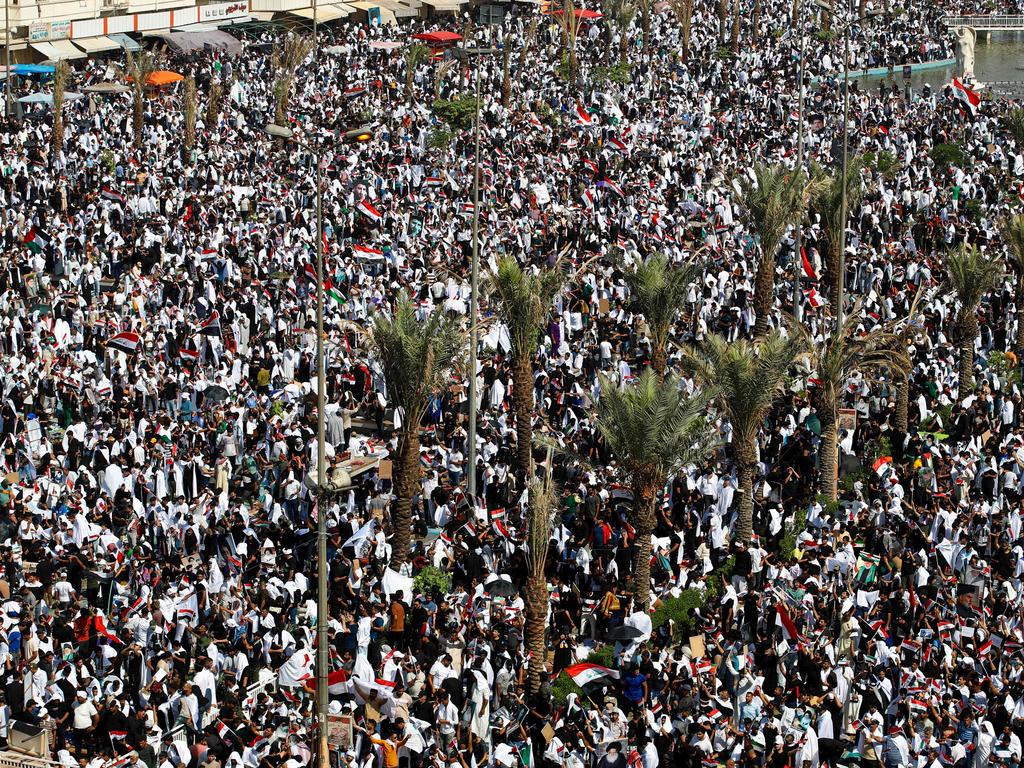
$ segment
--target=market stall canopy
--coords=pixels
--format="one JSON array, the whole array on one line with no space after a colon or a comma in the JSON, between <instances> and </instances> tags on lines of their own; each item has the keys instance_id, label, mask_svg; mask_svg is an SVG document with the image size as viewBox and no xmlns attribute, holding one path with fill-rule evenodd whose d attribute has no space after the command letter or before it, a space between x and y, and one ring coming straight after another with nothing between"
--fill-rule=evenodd
<instances>
[{"instance_id":1,"label":"market stall canopy","mask_svg":"<svg viewBox=\"0 0 1024 768\"><path fill-rule=\"evenodd\" d=\"M120 94L130 92L131 88L120 83L104 82L99 83L87 86L82 89L85 92L103 94Z\"/></svg>"},{"instance_id":2,"label":"market stall canopy","mask_svg":"<svg viewBox=\"0 0 1024 768\"><path fill-rule=\"evenodd\" d=\"M159 70L150 74L146 81L147 85L158 87L167 85L184 80L184 76L182 74L170 71Z\"/></svg>"},{"instance_id":3,"label":"market stall canopy","mask_svg":"<svg viewBox=\"0 0 1024 768\"><path fill-rule=\"evenodd\" d=\"M315 13L315 18L318 23L324 23L334 21L348 16L351 10L347 10L345 4L335 5L322 5L318 4ZM307 20L313 20L315 11L311 8L300 8L288 11L291 14Z\"/></svg>"},{"instance_id":4,"label":"market stall canopy","mask_svg":"<svg viewBox=\"0 0 1024 768\"><path fill-rule=\"evenodd\" d=\"M17 64L11 67L11 72L16 75L24 76L33 75L52 75L55 71L55 67L51 65L31 64Z\"/></svg>"},{"instance_id":5,"label":"market stall canopy","mask_svg":"<svg viewBox=\"0 0 1024 768\"><path fill-rule=\"evenodd\" d=\"M602 13L596 11L585 9L576 9L574 12L575 18L589 20L599 19L603 17ZM558 16L564 14L563 10L560 9L549 13Z\"/></svg>"},{"instance_id":6,"label":"market stall canopy","mask_svg":"<svg viewBox=\"0 0 1024 768\"><path fill-rule=\"evenodd\" d=\"M53 105L53 95L49 93L34 93L19 98L17 103L26 104L40 104ZM65 92L64 97L65 101L74 101L83 98L83 94L75 92Z\"/></svg>"},{"instance_id":7,"label":"market stall canopy","mask_svg":"<svg viewBox=\"0 0 1024 768\"><path fill-rule=\"evenodd\" d=\"M55 40L53 41L43 41L31 43L30 47L42 55L48 62L57 62L62 60L79 59L86 57L86 53L77 47L69 40Z\"/></svg>"},{"instance_id":8,"label":"market stall canopy","mask_svg":"<svg viewBox=\"0 0 1024 768\"><path fill-rule=\"evenodd\" d=\"M155 35L165 41L173 51L186 54L196 51L212 50L221 51L232 56L239 55L243 49L243 45L238 39L227 33L214 29L201 29L197 30L162 32Z\"/></svg>"},{"instance_id":9,"label":"market stall canopy","mask_svg":"<svg viewBox=\"0 0 1024 768\"><path fill-rule=\"evenodd\" d=\"M452 45L458 41L462 40L462 36L455 32L445 31L442 30L415 34L411 36L414 39L419 40L435 46L439 46Z\"/></svg>"},{"instance_id":10,"label":"market stall canopy","mask_svg":"<svg viewBox=\"0 0 1024 768\"><path fill-rule=\"evenodd\" d=\"M389 41L370 41L368 45L370 49L384 50L391 51L403 47L404 43L397 41Z\"/></svg>"}]
</instances>

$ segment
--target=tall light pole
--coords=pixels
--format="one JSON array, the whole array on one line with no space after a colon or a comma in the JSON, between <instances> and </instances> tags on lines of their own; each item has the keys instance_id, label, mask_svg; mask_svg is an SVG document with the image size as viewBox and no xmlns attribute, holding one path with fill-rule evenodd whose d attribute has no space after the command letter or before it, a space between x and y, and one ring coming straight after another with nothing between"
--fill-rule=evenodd
<instances>
[{"instance_id":1,"label":"tall light pole","mask_svg":"<svg viewBox=\"0 0 1024 768\"><path fill-rule=\"evenodd\" d=\"M9 117L12 110L11 77L10 36L9 10L10 0L4 0L5 36L5 117Z\"/></svg>"},{"instance_id":2,"label":"tall light pole","mask_svg":"<svg viewBox=\"0 0 1024 768\"><path fill-rule=\"evenodd\" d=\"M846 1L847 20L843 27L844 35L843 88L843 118L841 180L841 223L839 243L836 307L836 330L842 327L844 320L845 288L845 256L848 207L847 183L849 131L849 65L850 15L851 11L850 0Z\"/></svg>"},{"instance_id":3,"label":"tall light pole","mask_svg":"<svg viewBox=\"0 0 1024 768\"><path fill-rule=\"evenodd\" d=\"M462 61L477 58L474 70L475 110L474 128L473 201L470 318L469 384L468 438L467 455L468 493L471 498L475 497L477 489L476 477L477 391L476 372L479 340L478 333L479 233L480 199L480 118L481 114L479 56L493 54L495 48L474 48L466 47L452 49L453 57Z\"/></svg>"},{"instance_id":4,"label":"tall light pole","mask_svg":"<svg viewBox=\"0 0 1024 768\"><path fill-rule=\"evenodd\" d=\"M804 6L802 1L799 6L798 24L800 28L800 45L798 75L798 129L797 168L799 172L803 171L804 130L805 120L804 109L805 105L804 92L804 67L806 31L802 23ZM802 269L803 213L796 223L793 286L794 305L793 310L796 321L800 322L802 318L802 284L801 273Z\"/></svg>"},{"instance_id":5,"label":"tall light pole","mask_svg":"<svg viewBox=\"0 0 1024 768\"><path fill-rule=\"evenodd\" d=\"M317 609L316 652L318 740L318 768L329 768L329 755L327 736L329 652L328 625L327 511L325 503L330 488L327 481L325 442L326 370L324 339L324 314L325 292L322 189L323 183L323 149L319 143L313 145L295 142L313 155L316 166L315 179L315 207L316 231L315 236L317 289L316 296L317 422L316 480L311 489L317 511ZM278 139L295 140L294 132L288 127L271 123L265 126L264 132ZM369 140L373 132L364 128L347 131L340 138L342 142L359 142ZM340 489L345 483L335 483L335 489Z\"/></svg>"}]
</instances>

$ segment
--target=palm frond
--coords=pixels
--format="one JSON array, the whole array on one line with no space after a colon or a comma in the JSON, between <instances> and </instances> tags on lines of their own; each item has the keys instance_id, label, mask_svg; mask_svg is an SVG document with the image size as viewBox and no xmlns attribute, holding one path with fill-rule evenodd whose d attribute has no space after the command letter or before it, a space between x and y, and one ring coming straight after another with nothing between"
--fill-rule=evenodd
<instances>
[{"instance_id":1,"label":"palm frond","mask_svg":"<svg viewBox=\"0 0 1024 768\"><path fill-rule=\"evenodd\" d=\"M625 279L636 308L645 317L655 344L664 346L671 328L680 309L684 304L689 287L703 269L696 262L685 262L679 265L671 265L667 257L656 252L630 272L626 272Z\"/></svg>"},{"instance_id":2,"label":"palm frond","mask_svg":"<svg viewBox=\"0 0 1024 768\"><path fill-rule=\"evenodd\" d=\"M998 285L1004 274L1003 268L998 259L981 251L974 245L963 245L948 252L945 259L946 278L945 285L954 292L960 304L958 316L961 320L976 313L984 297Z\"/></svg>"},{"instance_id":3,"label":"palm frond","mask_svg":"<svg viewBox=\"0 0 1024 768\"><path fill-rule=\"evenodd\" d=\"M1008 261L1018 276L1024 275L1024 214L1016 214L1003 221L1001 228L1002 238L1007 247Z\"/></svg>"},{"instance_id":4,"label":"palm frond","mask_svg":"<svg viewBox=\"0 0 1024 768\"><path fill-rule=\"evenodd\" d=\"M501 320L508 327L511 344L516 355L529 356L536 350L542 330L552 310L555 298L561 291L567 277L558 267L542 269L536 272L526 272L513 256L504 256L498 260L496 273L492 274L487 282L486 291L494 305Z\"/></svg>"},{"instance_id":5,"label":"palm frond","mask_svg":"<svg viewBox=\"0 0 1024 768\"><path fill-rule=\"evenodd\" d=\"M782 164L755 163L753 167L754 181L745 176L740 177L741 201L748 223L757 235L764 259L773 260L779 244L787 229L801 217L806 204L807 182L803 171L789 168Z\"/></svg>"}]
</instances>

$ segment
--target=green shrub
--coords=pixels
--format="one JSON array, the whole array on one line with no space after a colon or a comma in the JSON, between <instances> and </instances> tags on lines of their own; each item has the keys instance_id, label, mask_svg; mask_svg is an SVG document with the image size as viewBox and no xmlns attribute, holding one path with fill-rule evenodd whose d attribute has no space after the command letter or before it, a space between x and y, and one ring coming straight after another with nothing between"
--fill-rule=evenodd
<instances>
[{"instance_id":1,"label":"green shrub","mask_svg":"<svg viewBox=\"0 0 1024 768\"><path fill-rule=\"evenodd\" d=\"M596 67L592 73L592 77L595 83L604 83L609 82L624 86L631 82L631 75L632 65L626 61L621 61L613 65Z\"/></svg>"},{"instance_id":2,"label":"green shrub","mask_svg":"<svg viewBox=\"0 0 1024 768\"><path fill-rule=\"evenodd\" d=\"M864 167L868 168L878 173L887 179L893 178L902 165L894 153L887 151L875 152L871 152L867 152L862 155L862 160Z\"/></svg>"},{"instance_id":3,"label":"green shrub","mask_svg":"<svg viewBox=\"0 0 1024 768\"><path fill-rule=\"evenodd\" d=\"M615 658L614 645L600 645L590 653L586 660L589 663L593 663L611 669L615 669Z\"/></svg>"},{"instance_id":4,"label":"green shrub","mask_svg":"<svg viewBox=\"0 0 1024 768\"><path fill-rule=\"evenodd\" d=\"M451 130L444 126L436 126L430 130L427 139L428 146L432 148L442 149L447 148L453 138L453 134Z\"/></svg>"},{"instance_id":5,"label":"green shrub","mask_svg":"<svg viewBox=\"0 0 1024 768\"><path fill-rule=\"evenodd\" d=\"M1020 374L1018 369L1011 359L1003 352L997 350L990 353L987 362L988 366L999 376L1006 379L1007 384L1012 385L1019 384L1020 378Z\"/></svg>"},{"instance_id":6,"label":"green shrub","mask_svg":"<svg viewBox=\"0 0 1024 768\"><path fill-rule=\"evenodd\" d=\"M815 38L822 42L830 42L837 39L837 33L833 30L826 30L822 29L815 33Z\"/></svg>"},{"instance_id":7,"label":"green shrub","mask_svg":"<svg viewBox=\"0 0 1024 768\"><path fill-rule=\"evenodd\" d=\"M720 46L715 52L715 56L719 59L726 60L731 60L734 56L734 52L729 48L724 46Z\"/></svg>"},{"instance_id":8,"label":"green shrub","mask_svg":"<svg viewBox=\"0 0 1024 768\"><path fill-rule=\"evenodd\" d=\"M798 509L793 518L785 527L784 535L780 541L779 552L785 558L790 558L796 548L796 543L797 537L804 529L806 525L807 513L806 509Z\"/></svg>"},{"instance_id":9,"label":"green shrub","mask_svg":"<svg viewBox=\"0 0 1024 768\"><path fill-rule=\"evenodd\" d=\"M432 566L428 565L421 569L419 573L414 577L414 589L417 594L433 594L446 595L449 591L451 587L451 575Z\"/></svg>"},{"instance_id":10,"label":"green shrub","mask_svg":"<svg viewBox=\"0 0 1024 768\"><path fill-rule=\"evenodd\" d=\"M575 694L579 697L584 697L585 693L582 688L575 683L563 670L553 682L551 687L553 697L560 706L564 706L567 702L569 694Z\"/></svg>"},{"instance_id":11,"label":"green shrub","mask_svg":"<svg viewBox=\"0 0 1024 768\"><path fill-rule=\"evenodd\" d=\"M966 160L966 155L961 146L954 144L941 143L935 145L932 149L930 153L931 158L938 168L945 172L952 165L963 166Z\"/></svg>"},{"instance_id":12,"label":"green shrub","mask_svg":"<svg viewBox=\"0 0 1024 768\"><path fill-rule=\"evenodd\" d=\"M464 130L470 128L474 123L477 107L477 101L475 97L469 96L464 96L457 99L449 100L441 99L435 100L432 106L434 115L455 130Z\"/></svg>"}]
</instances>

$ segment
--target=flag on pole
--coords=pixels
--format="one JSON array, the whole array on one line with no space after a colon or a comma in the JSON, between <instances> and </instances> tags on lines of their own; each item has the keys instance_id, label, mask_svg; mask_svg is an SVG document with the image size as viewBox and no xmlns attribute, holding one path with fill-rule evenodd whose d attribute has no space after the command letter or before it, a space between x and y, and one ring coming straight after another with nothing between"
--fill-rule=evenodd
<instances>
[{"instance_id":1,"label":"flag on pole","mask_svg":"<svg viewBox=\"0 0 1024 768\"><path fill-rule=\"evenodd\" d=\"M42 231L32 226L22 242L34 253L39 253L49 245L49 237Z\"/></svg>"},{"instance_id":2,"label":"flag on pole","mask_svg":"<svg viewBox=\"0 0 1024 768\"><path fill-rule=\"evenodd\" d=\"M127 204L127 198L123 195L107 187L103 187L101 190L101 197L108 200L115 202L123 206Z\"/></svg>"},{"instance_id":3,"label":"flag on pole","mask_svg":"<svg viewBox=\"0 0 1024 768\"><path fill-rule=\"evenodd\" d=\"M781 627L785 639L788 641L800 641L800 635L796 627L785 606L780 603L775 605L777 613L776 620L776 625Z\"/></svg>"},{"instance_id":4,"label":"flag on pole","mask_svg":"<svg viewBox=\"0 0 1024 768\"><path fill-rule=\"evenodd\" d=\"M106 347L117 349L125 352L129 354L134 354L138 349L141 344L141 340L138 334L131 332L123 332L109 338L106 343Z\"/></svg>"},{"instance_id":5,"label":"flag on pole","mask_svg":"<svg viewBox=\"0 0 1024 768\"><path fill-rule=\"evenodd\" d=\"M583 662L566 667L565 671L574 682L581 687L605 678L619 679L619 672L596 664L588 663Z\"/></svg>"},{"instance_id":6,"label":"flag on pole","mask_svg":"<svg viewBox=\"0 0 1024 768\"><path fill-rule=\"evenodd\" d=\"M958 78L953 78L952 84L955 98L960 102L967 113L971 116L975 116L980 105L981 99L980 94L966 86Z\"/></svg>"},{"instance_id":7,"label":"flag on pole","mask_svg":"<svg viewBox=\"0 0 1024 768\"><path fill-rule=\"evenodd\" d=\"M382 219L382 214L366 200L362 200L356 207L358 211L366 216L376 223L379 223Z\"/></svg>"},{"instance_id":8,"label":"flag on pole","mask_svg":"<svg viewBox=\"0 0 1024 768\"><path fill-rule=\"evenodd\" d=\"M220 315L218 310L214 310L205 321L202 322L199 327L199 332L204 335L213 336L221 336L221 328Z\"/></svg>"},{"instance_id":9,"label":"flag on pole","mask_svg":"<svg viewBox=\"0 0 1024 768\"><path fill-rule=\"evenodd\" d=\"M801 246L800 252L803 268L805 275L808 279L817 281L818 277L806 254L806 250Z\"/></svg>"},{"instance_id":10,"label":"flag on pole","mask_svg":"<svg viewBox=\"0 0 1024 768\"><path fill-rule=\"evenodd\" d=\"M576 101L576 114L578 123L582 125L591 125L593 118L579 100Z\"/></svg>"}]
</instances>

